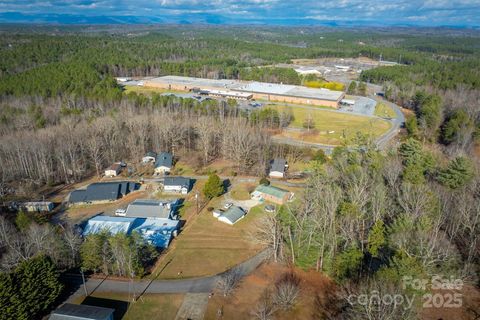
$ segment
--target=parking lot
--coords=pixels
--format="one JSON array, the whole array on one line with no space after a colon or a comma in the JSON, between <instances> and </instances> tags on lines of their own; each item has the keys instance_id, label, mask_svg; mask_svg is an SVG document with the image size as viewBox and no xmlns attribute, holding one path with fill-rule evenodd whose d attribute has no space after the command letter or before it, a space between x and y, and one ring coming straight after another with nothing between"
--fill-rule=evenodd
<instances>
[{"instance_id":1,"label":"parking lot","mask_svg":"<svg viewBox=\"0 0 480 320\"><path fill-rule=\"evenodd\" d=\"M337 109L340 111L347 112L355 114L370 116L374 116L375 109L377 102L374 100L369 98L363 97L360 97L356 98L355 103L353 106L342 106L342 105Z\"/></svg>"}]
</instances>

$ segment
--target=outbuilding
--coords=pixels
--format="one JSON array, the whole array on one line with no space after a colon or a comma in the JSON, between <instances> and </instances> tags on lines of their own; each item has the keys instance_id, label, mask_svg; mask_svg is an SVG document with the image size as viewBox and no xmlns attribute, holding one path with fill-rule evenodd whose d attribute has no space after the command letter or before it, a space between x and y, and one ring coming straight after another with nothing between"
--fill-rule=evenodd
<instances>
[{"instance_id":1,"label":"outbuilding","mask_svg":"<svg viewBox=\"0 0 480 320\"><path fill-rule=\"evenodd\" d=\"M53 210L54 208L54 204L53 202L43 201L40 201L36 202L26 202L22 204L22 208L26 210L28 212L49 212Z\"/></svg>"},{"instance_id":2,"label":"outbuilding","mask_svg":"<svg viewBox=\"0 0 480 320\"><path fill-rule=\"evenodd\" d=\"M146 153L142 159L142 162L145 163L154 163L156 160L157 155L156 152L150 151Z\"/></svg>"},{"instance_id":3,"label":"outbuilding","mask_svg":"<svg viewBox=\"0 0 480 320\"><path fill-rule=\"evenodd\" d=\"M122 169L122 163L119 162L112 164L110 167L105 170L105 176L108 177L115 177L119 175L121 173Z\"/></svg>"},{"instance_id":4,"label":"outbuilding","mask_svg":"<svg viewBox=\"0 0 480 320\"><path fill-rule=\"evenodd\" d=\"M286 173L287 168L288 170L288 165L286 160L281 158L276 158L270 162L270 169L269 176L273 178L284 178Z\"/></svg>"}]
</instances>

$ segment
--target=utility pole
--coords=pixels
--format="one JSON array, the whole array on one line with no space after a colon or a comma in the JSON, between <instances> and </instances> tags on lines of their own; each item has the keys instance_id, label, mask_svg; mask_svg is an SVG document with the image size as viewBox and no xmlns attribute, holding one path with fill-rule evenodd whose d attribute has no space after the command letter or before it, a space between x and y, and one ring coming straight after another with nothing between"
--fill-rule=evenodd
<instances>
[{"instance_id":1,"label":"utility pole","mask_svg":"<svg viewBox=\"0 0 480 320\"><path fill-rule=\"evenodd\" d=\"M88 292L86 286L86 284L84 274L83 268L80 268L80 272L82 277L83 286L84 288L84 292L86 297L88 296Z\"/></svg>"},{"instance_id":2,"label":"utility pole","mask_svg":"<svg viewBox=\"0 0 480 320\"><path fill-rule=\"evenodd\" d=\"M196 203L196 213L198 216L199 212L199 202L198 197L199 199L199 194L197 190L195 195Z\"/></svg>"}]
</instances>

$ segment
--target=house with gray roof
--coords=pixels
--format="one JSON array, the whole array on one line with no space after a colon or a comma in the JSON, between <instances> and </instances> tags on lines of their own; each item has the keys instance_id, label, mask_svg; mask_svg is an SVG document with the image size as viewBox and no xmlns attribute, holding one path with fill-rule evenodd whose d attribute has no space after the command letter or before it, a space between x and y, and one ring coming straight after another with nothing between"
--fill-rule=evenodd
<instances>
[{"instance_id":1,"label":"house with gray roof","mask_svg":"<svg viewBox=\"0 0 480 320\"><path fill-rule=\"evenodd\" d=\"M269 176L272 178L284 178L288 167L288 165L286 160L281 158L274 158L270 163L270 167Z\"/></svg>"},{"instance_id":2,"label":"house with gray roof","mask_svg":"<svg viewBox=\"0 0 480 320\"><path fill-rule=\"evenodd\" d=\"M182 177L165 177L163 183L162 182L164 192L171 192L176 193L187 194L190 190L192 186L192 180L188 178Z\"/></svg>"},{"instance_id":3,"label":"house with gray roof","mask_svg":"<svg viewBox=\"0 0 480 320\"><path fill-rule=\"evenodd\" d=\"M136 189L136 183L128 181L114 181L110 182L103 182L93 183L89 185L84 189L78 189L74 191L70 194L68 202L73 204L86 203L103 203L108 202L115 201L128 194Z\"/></svg>"},{"instance_id":4,"label":"house with gray roof","mask_svg":"<svg viewBox=\"0 0 480 320\"><path fill-rule=\"evenodd\" d=\"M218 220L225 223L232 225L234 224L245 217L246 213L243 209L237 206L231 206L231 207L218 216Z\"/></svg>"},{"instance_id":5,"label":"house with gray roof","mask_svg":"<svg viewBox=\"0 0 480 320\"><path fill-rule=\"evenodd\" d=\"M142 199L137 199L128 205L125 213L125 217L134 218L148 218L157 219L172 220L176 220L176 216L175 213L177 209L179 202L177 199L173 200L164 200Z\"/></svg>"},{"instance_id":6,"label":"house with gray roof","mask_svg":"<svg viewBox=\"0 0 480 320\"><path fill-rule=\"evenodd\" d=\"M114 309L94 306L86 305L79 305L75 304L65 303L57 309L50 314L49 320L113 320Z\"/></svg>"},{"instance_id":7,"label":"house with gray roof","mask_svg":"<svg viewBox=\"0 0 480 320\"><path fill-rule=\"evenodd\" d=\"M154 169L156 174L169 174L173 166L173 157L171 153L165 152L161 152L157 157L155 163L155 169Z\"/></svg>"}]
</instances>

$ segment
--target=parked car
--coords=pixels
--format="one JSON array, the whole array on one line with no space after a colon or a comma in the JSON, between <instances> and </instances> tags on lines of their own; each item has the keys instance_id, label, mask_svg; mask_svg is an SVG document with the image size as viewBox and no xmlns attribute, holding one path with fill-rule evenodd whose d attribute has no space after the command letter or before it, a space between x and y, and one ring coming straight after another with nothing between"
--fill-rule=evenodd
<instances>
[{"instance_id":1,"label":"parked car","mask_svg":"<svg viewBox=\"0 0 480 320\"><path fill-rule=\"evenodd\" d=\"M118 216L126 216L126 209L118 209L115 211L115 215Z\"/></svg>"},{"instance_id":2,"label":"parked car","mask_svg":"<svg viewBox=\"0 0 480 320\"><path fill-rule=\"evenodd\" d=\"M233 206L233 203L227 203L224 205L224 209L228 209Z\"/></svg>"}]
</instances>

